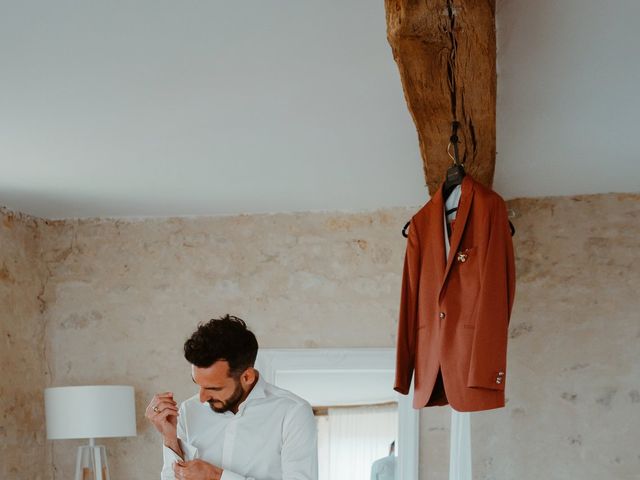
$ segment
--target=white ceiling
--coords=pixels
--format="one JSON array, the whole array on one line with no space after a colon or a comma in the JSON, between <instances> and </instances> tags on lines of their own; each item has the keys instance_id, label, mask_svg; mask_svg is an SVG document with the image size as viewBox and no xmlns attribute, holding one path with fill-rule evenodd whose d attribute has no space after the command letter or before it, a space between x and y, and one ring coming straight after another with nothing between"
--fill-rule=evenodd
<instances>
[{"instance_id":1,"label":"white ceiling","mask_svg":"<svg viewBox=\"0 0 640 480\"><path fill-rule=\"evenodd\" d=\"M640 2L636 0L536 0L499 0L497 7L498 47L497 159L494 185L505 197L560 195L609 192L640 192L640 145L638 141L640 98L637 89L640 84L640 31L636 23L640 15Z\"/></svg>"},{"instance_id":2,"label":"white ceiling","mask_svg":"<svg viewBox=\"0 0 640 480\"><path fill-rule=\"evenodd\" d=\"M0 1L0 205L45 217L198 215L329 210L357 211L384 207L419 205L427 200L415 130L403 99L399 76L386 39L383 0L213 2L140 0L135 2ZM640 190L640 148L635 141L640 98L635 89L640 80L638 59L640 2L625 0L607 2L606 8L597 0L538 1L512 0L498 3L498 154L495 189L506 197Z\"/></svg>"}]
</instances>

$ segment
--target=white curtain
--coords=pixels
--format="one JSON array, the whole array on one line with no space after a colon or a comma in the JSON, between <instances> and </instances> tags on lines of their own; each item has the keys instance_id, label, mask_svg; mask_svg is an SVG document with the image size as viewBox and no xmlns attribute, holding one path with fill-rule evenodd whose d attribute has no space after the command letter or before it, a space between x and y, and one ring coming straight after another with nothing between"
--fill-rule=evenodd
<instances>
[{"instance_id":1,"label":"white curtain","mask_svg":"<svg viewBox=\"0 0 640 480\"><path fill-rule=\"evenodd\" d=\"M397 405L390 405L355 407L344 407L328 408L328 417L320 418L318 422L319 438L319 480L370 480L371 466L374 461L387 456L392 442L396 440L398 420Z\"/></svg>"}]
</instances>

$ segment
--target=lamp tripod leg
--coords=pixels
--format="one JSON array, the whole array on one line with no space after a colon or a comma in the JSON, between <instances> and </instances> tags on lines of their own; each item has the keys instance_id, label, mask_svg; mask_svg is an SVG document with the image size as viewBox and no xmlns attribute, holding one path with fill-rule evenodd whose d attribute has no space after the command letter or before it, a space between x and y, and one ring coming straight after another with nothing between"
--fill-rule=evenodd
<instances>
[{"instance_id":1,"label":"lamp tripod leg","mask_svg":"<svg viewBox=\"0 0 640 480\"><path fill-rule=\"evenodd\" d=\"M95 479L98 480L104 480L103 475L102 459L101 458L100 448L94 446L93 449L94 460L95 470Z\"/></svg>"},{"instance_id":2,"label":"lamp tripod leg","mask_svg":"<svg viewBox=\"0 0 640 480\"><path fill-rule=\"evenodd\" d=\"M78 447L77 454L76 465L75 476L75 480L83 480L82 475L83 477L82 460L82 448L84 447Z\"/></svg>"}]
</instances>

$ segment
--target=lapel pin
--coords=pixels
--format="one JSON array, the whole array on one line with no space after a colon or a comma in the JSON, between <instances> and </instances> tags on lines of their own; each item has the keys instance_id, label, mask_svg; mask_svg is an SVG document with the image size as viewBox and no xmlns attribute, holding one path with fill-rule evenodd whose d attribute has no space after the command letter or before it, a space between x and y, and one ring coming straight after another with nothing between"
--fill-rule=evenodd
<instances>
[{"instance_id":1,"label":"lapel pin","mask_svg":"<svg viewBox=\"0 0 640 480\"><path fill-rule=\"evenodd\" d=\"M468 254L464 252L458 252L457 255L457 259L458 261L463 263L466 262L467 258L468 258Z\"/></svg>"}]
</instances>

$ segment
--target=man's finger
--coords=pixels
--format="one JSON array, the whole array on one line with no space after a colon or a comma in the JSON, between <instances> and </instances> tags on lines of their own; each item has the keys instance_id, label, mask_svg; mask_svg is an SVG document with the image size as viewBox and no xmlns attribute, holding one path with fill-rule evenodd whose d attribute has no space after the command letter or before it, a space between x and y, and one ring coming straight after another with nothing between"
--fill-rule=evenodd
<instances>
[{"instance_id":1,"label":"man's finger","mask_svg":"<svg viewBox=\"0 0 640 480\"><path fill-rule=\"evenodd\" d=\"M151 411L152 412L157 413L164 408L169 407L177 407L177 403L171 399L166 399L159 401L152 401L147 407L145 411L146 416L148 417L152 415Z\"/></svg>"},{"instance_id":2,"label":"man's finger","mask_svg":"<svg viewBox=\"0 0 640 480\"><path fill-rule=\"evenodd\" d=\"M177 404L174 402L162 401L157 404L153 407L150 409L153 411L157 413L157 412L167 408L178 409Z\"/></svg>"},{"instance_id":3,"label":"man's finger","mask_svg":"<svg viewBox=\"0 0 640 480\"><path fill-rule=\"evenodd\" d=\"M166 407L168 408L161 409L156 412L151 413L150 417L148 418L160 418L161 416L172 415L178 416L179 414L179 410L175 408L170 407Z\"/></svg>"},{"instance_id":4,"label":"man's finger","mask_svg":"<svg viewBox=\"0 0 640 480\"><path fill-rule=\"evenodd\" d=\"M176 416L180 415L177 412L167 409L163 411L156 414L152 417L152 421L164 420L169 416Z\"/></svg>"},{"instance_id":5,"label":"man's finger","mask_svg":"<svg viewBox=\"0 0 640 480\"><path fill-rule=\"evenodd\" d=\"M161 393L157 393L153 398L151 403L157 402L161 400L168 399L173 399L173 393L171 392L165 392Z\"/></svg>"}]
</instances>

